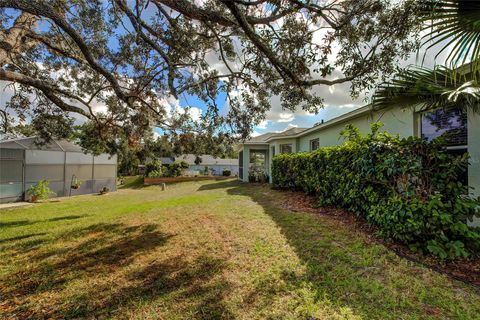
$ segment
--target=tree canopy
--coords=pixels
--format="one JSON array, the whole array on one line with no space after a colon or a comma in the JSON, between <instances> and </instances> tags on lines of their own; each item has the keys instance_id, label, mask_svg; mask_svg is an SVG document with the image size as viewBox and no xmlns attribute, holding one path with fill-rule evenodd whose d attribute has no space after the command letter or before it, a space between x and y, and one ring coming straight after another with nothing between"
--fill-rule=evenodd
<instances>
[{"instance_id":1,"label":"tree canopy","mask_svg":"<svg viewBox=\"0 0 480 320\"><path fill-rule=\"evenodd\" d=\"M418 15L423 27L422 45L425 49L426 54L433 56L438 65L431 69L422 65L410 67L397 73L394 78L380 85L373 97L373 104L375 108L380 109L394 105L405 107L421 108L422 110L461 108L473 110L477 112L480 110L480 2L468 0L419 0ZM449 52L444 59L440 61L440 54Z\"/></svg>"},{"instance_id":2,"label":"tree canopy","mask_svg":"<svg viewBox=\"0 0 480 320\"><path fill-rule=\"evenodd\" d=\"M322 97L315 94L314 86L329 86L347 82L351 84L351 96L355 97L395 71L398 60L405 57L417 47L416 35L420 27L416 1L376 0L210 0L198 1L176 0L0 0L0 80L15 83L15 93L1 114L4 132L13 119L28 120L45 135L67 136L76 118L86 121L99 140L116 143L120 134L139 141L154 125L175 136L192 134L196 136L215 137L224 141L249 137L253 127L265 118L272 96L279 96L283 107L293 111L301 109L314 113L324 106ZM206 108L200 120L191 118L188 112L171 113L165 105L165 98L177 98L187 94L196 96L205 103ZM227 99L224 107L218 105L219 99Z\"/></svg>"}]
</instances>

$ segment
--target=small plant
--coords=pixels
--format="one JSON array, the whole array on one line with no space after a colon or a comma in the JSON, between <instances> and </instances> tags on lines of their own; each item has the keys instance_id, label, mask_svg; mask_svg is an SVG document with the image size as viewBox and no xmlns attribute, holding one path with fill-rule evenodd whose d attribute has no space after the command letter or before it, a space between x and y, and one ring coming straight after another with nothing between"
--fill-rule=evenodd
<instances>
[{"instance_id":1,"label":"small plant","mask_svg":"<svg viewBox=\"0 0 480 320\"><path fill-rule=\"evenodd\" d=\"M205 175L209 175L209 170L208 166L205 166L204 169L203 174Z\"/></svg>"},{"instance_id":2,"label":"small plant","mask_svg":"<svg viewBox=\"0 0 480 320\"><path fill-rule=\"evenodd\" d=\"M49 185L49 181L47 180L41 180L36 184L38 185L31 185L27 192L30 197L30 201L32 202L36 202L39 200L47 200L51 194L56 194L48 187Z\"/></svg>"},{"instance_id":3,"label":"small plant","mask_svg":"<svg viewBox=\"0 0 480 320\"><path fill-rule=\"evenodd\" d=\"M73 189L77 189L81 186L82 182L81 180L80 180L76 177L74 177L72 181L71 188Z\"/></svg>"},{"instance_id":4,"label":"small plant","mask_svg":"<svg viewBox=\"0 0 480 320\"><path fill-rule=\"evenodd\" d=\"M267 174L265 172L264 168L260 166L252 166L249 171L249 177L248 175L249 182L255 182L264 183L268 182L269 178Z\"/></svg>"},{"instance_id":5,"label":"small plant","mask_svg":"<svg viewBox=\"0 0 480 320\"><path fill-rule=\"evenodd\" d=\"M99 191L100 196L101 195L103 195L108 193L109 192L109 188L105 186Z\"/></svg>"},{"instance_id":6,"label":"small plant","mask_svg":"<svg viewBox=\"0 0 480 320\"><path fill-rule=\"evenodd\" d=\"M231 170L226 168L224 168L222 172L222 175L225 176L231 176Z\"/></svg>"}]
</instances>

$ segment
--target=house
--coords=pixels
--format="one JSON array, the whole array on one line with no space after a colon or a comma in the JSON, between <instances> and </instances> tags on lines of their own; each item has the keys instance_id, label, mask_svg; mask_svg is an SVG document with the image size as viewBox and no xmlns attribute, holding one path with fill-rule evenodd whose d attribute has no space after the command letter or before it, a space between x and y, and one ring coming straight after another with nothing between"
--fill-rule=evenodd
<instances>
[{"instance_id":1,"label":"house","mask_svg":"<svg viewBox=\"0 0 480 320\"><path fill-rule=\"evenodd\" d=\"M239 156L239 179L248 183L249 170L261 168L270 177L272 158L275 154L282 153L312 151L320 147L342 144L343 140L340 134L347 124L351 124L359 128L363 134L370 132L370 123L377 121L383 122L384 126L381 130L394 134L398 134L402 137L415 136L422 136L429 140L434 139L442 135L447 138L448 144L447 149L453 153L469 152L470 158L470 164L468 170L468 183L473 189L474 194L480 195L480 114L470 111L447 111L440 110L429 112L418 112L411 109L391 108L380 111L374 111L371 106L367 105L328 121L319 123L311 128L293 128L280 133L266 133L255 137L243 143Z\"/></svg>"},{"instance_id":2,"label":"house","mask_svg":"<svg viewBox=\"0 0 480 320\"><path fill-rule=\"evenodd\" d=\"M56 194L52 196L63 196L96 193L106 186L110 191L116 190L117 156L106 154L95 155L84 153L80 146L64 140L53 140L47 143L38 144L38 139L34 137L18 138L0 141L0 202L10 202L27 199L26 191L33 185L44 179L49 181L49 187ZM81 185L76 189L71 188L73 179L81 180Z\"/></svg>"},{"instance_id":3,"label":"house","mask_svg":"<svg viewBox=\"0 0 480 320\"><path fill-rule=\"evenodd\" d=\"M189 165L189 171L195 172L199 172L203 173L205 171L205 167L212 175L222 175L223 170L227 169L231 171L231 175L238 175L239 171L239 166L238 159L227 159L217 158L210 155L201 155L197 157L202 161L197 164L196 162L197 156L193 154L185 154L174 158L177 161L186 161Z\"/></svg>"}]
</instances>

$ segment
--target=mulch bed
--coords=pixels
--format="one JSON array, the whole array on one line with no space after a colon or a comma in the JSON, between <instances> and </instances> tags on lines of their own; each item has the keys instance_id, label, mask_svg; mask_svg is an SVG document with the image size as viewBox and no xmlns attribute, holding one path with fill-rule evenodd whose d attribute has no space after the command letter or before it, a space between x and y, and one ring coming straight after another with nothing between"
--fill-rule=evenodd
<instances>
[{"instance_id":1,"label":"mulch bed","mask_svg":"<svg viewBox=\"0 0 480 320\"><path fill-rule=\"evenodd\" d=\"M447 275L452 278L472 285L476 287L480 288L480 256L473 259L461 259L451 262L444 262L432 256L426 256L412 251L405 245L385 240L376 236L376 228L367 223L366 220L342 209L330 207L317 207L315 198L304 194L303 192L294 192L288 191L282 205L283 208L295 212L303 212L319 214L329 217L351 228L364 234L367 242L372 243L381 244L399 256L423 265L437 272Z\"/></svg>"}]
</instances>

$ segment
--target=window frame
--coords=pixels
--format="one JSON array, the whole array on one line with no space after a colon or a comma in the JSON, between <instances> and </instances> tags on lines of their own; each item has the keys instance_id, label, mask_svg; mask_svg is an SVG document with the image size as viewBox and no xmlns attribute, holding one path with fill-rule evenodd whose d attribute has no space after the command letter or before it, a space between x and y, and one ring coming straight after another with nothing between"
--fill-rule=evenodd
<instances>
[{"instance_id":1,"label":"window frame","mask_svg":"<svg viewBox=\"0 0 480 320\"><path fill-rule=\"evenodd\" d=\"M418 112L418 128L419 128L418 132L418 136L425 139L430 140L425 136L424 135L424 125L423 121L426 114L436 112L440 109L434 109L436 110ZM447 140L447 142L446 149L449 150L468 149L468 118L465 124L465 128L467 135L466 139L465 144L449 144ZM458 110L461 112L465 112L464 116L467 117L466 111ZM439 138L437 137L432 140Z\"/></svg>"},{"instance_id":2,"label":"window frame","mask_svg":"<svg viewBox=\"0 0 480 320\"><path fill-rule=\"evenodd\" d=\"M319 139L320 138L317 138L309 140L310 151L314 151L320 148ZM317 142L318 144L318 145L314 150L313 145L314 142Z\"/></svg>"},{"instance_id":3,"label":"window frame","mask_svg":"<svg viewBox=\"0 0 480 320\"><path fill-rule=\"evenodd\" d=\"M447 153L454 154L467 153L469 152L468 143L468 134L469 128L468 119L468 115L466 111L458 110L465 113L463 116L467 117L465 122L466 138L465 144L449 144L450 141L447 141L447 144L445 146ZM423 129L424 131L424 126L423 122L425 114L430 112L434 112L440 109L436 109L431 111L421 111L417 113L418 117L418 127L417 136L423 139L430 141L424 134ZM464 183L468 185L468 178L470 167L471 166L467 166L464 177L460 177ZM438 137L431 139L434 140L438 138Z\"/></svg>"}]
</instances>

